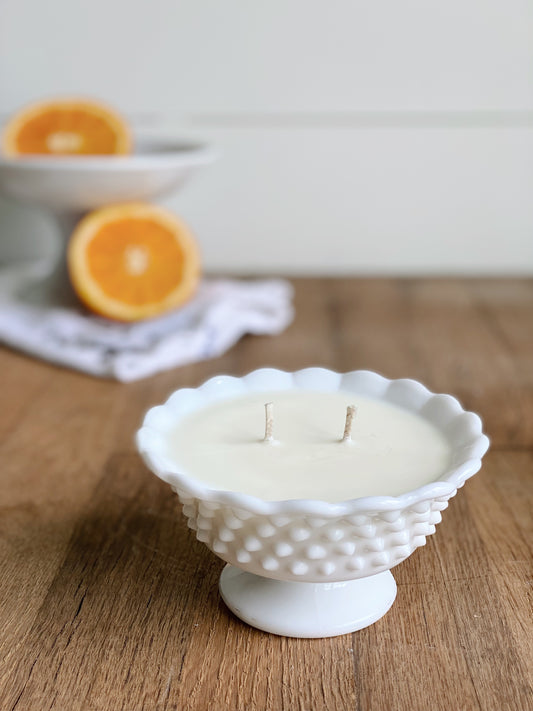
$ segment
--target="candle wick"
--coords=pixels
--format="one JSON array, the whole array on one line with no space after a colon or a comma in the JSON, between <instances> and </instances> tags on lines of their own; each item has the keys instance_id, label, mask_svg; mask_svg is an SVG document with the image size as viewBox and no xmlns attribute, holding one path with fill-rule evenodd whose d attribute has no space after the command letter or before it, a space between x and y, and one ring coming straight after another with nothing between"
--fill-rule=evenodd
<instances>
[{"instance_id":1,"label":"candle wick","mask_svg":"<svg viewBox=\"0 0 533 711\"><path fill-rule=\"evenodd\" d=\"M265 431L264 442L270 443L274 443L273 432L273 402L269 402L265 404Z\"/></svg>"},{"instance_id":2,"label":"candle wick","mask_svg":"<svg viewBox=\"0 0 533 711\"><path fill-rule=\"evenodd\" d=\"M357 409L354 405L349 405L347 408L345 426L343 436L341 442L352 442L352 428Z\"/></svg>"}]
</instances>

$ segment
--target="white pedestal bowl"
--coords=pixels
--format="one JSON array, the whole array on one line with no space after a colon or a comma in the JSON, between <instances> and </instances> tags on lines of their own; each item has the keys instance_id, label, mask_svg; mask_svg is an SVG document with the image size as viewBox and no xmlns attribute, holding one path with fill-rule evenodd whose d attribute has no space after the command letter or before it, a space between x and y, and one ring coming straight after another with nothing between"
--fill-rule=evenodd
<instances>
[{"instance_id":1,"label":"white pedestal bowl","mask_svg":"<svg viewBox=\"0 0 533 711\"><path fill-rule=\"evenodd\" d=\"M148 141L138 140L136 144L136 153L128 156L94 156L74 157L28 156L14 158L0 157L0 193L20 202L40 207L48 212L56 221L60 238L57 263L46 279L39 285L42 291L64 297L70 293L66 267L65 252L67 241L74 227L85 212L114 203L134 201L148 201L180 189L196 169L213 161L216 154L205 145L190 142Z\"/></svg>"},{"instance_id":2,"label":"white pedestal bowl","mask_svg":"<svg viewBox=\"0 0 533 711\"><path fill-rule=\"evenodd\" d=\"M396 584L389 570L403 561L433 533L449 500L479 468L489 443L477 414L465 412L457 400L450 395L434 394L414 380L390 380L366 370L340 374L321 368L313 368L291 373L270 369L257 370L242 378L215 376L198 388L177 390L164 405L149 410L136 437L137 447L148 467L177 492L190 528L218 556L228 563L221 575L220 592L228 607L241 619L262 630L293 637L326 637L352 632L375 622L387 612L396 597ZM373 496L336 503L312 500L265 501L245 494L211 489L188 472L179 471L165 451L165 435L186 415L213 402L253 392L299 389L313 390L343 390L396 404L427 419L445 435L452 449L452 465L441 479L399 496Z\"/></svg>"}]
</instances>

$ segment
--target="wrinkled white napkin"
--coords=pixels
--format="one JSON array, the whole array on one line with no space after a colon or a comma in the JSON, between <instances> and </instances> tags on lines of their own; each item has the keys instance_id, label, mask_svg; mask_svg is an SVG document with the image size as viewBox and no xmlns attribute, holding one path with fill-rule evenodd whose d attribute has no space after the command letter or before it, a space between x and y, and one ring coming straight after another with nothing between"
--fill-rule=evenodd
<instances>
[{"instance_id":1,"label":"wrinkled white napkin","mask_svg":"<svg viewBox=\"0 0 533 711\"><path fill-rule=\"evenodd\" d=\"M205 279L193 299L178 311L153 320L131 324L116 323L88 314L74 302L62 301L43 292L38 299L27 297L42 272L42 268L18 266L0 269L0 342L46 360L97 376L112 378L125 382L139 379L170 368L219 356L227 350L244 334L279 334L293 319L292 288L288 282L278 279L253 280Z\"/></svg>"}]
</instances>

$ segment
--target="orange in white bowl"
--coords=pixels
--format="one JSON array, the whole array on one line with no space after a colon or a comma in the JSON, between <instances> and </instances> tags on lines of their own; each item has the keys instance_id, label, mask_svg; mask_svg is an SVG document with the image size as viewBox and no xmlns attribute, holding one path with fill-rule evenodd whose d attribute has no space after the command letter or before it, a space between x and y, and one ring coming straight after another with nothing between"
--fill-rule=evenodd
<instances>
[{"instance_id":1,"label":"orange in white bowl","mask_svg":"<svg viewBox=\"0 0 533 711\"><path fill-rule=\"evenodd\" d=\"M34 103L16 113L5 127L2 138L2 152L7 156L44 155L59 156L123 155L131 153L132 145L131 133L127 122L118 112L101 102L92 100L73 98L63 98Z\"/></svg>"}]
</instances>

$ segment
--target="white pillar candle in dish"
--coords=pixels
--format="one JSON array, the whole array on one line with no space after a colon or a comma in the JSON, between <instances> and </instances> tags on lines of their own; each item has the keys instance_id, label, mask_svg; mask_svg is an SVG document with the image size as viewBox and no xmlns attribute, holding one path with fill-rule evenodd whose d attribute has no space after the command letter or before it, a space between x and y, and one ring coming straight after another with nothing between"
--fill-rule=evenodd
<instances>
[{"instance_id":1,"label":"white pillar candle in dish","mask_svg":"<svg viewBox=\"0 0 533 711\"><path fill-rule=\"evenodd\" d=\"M166 453L181 471L215 489L245 493L265 500L310 499L337 502L365 496L384 495L397 496L439 479L450 468L451 448L444 435L427 420L394 404L342 391L320 392L297 390L253 393L210 404L183 417L166 434ZM263 441L265 433L265 405L272 401L274 414L273 442ZM347 407L353 404L357 408L350 441L342 441Z\"/></svg>"}]
</instances>

